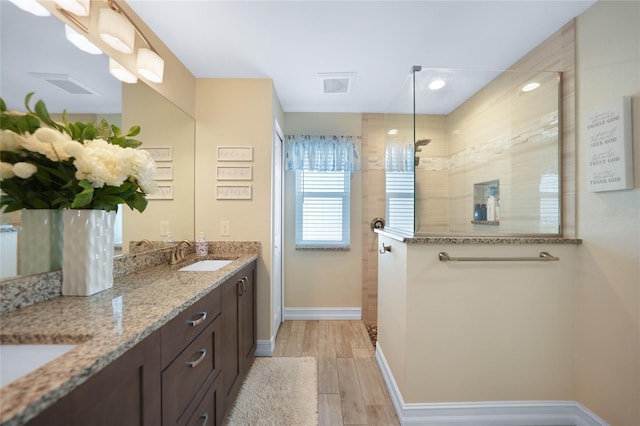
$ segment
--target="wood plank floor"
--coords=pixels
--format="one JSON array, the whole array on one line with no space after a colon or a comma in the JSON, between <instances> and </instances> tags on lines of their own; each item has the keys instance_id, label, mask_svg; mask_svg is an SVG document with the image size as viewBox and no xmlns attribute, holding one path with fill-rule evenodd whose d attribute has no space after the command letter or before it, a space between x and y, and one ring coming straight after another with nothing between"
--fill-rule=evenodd
<instances>
[{"instance_id":1,"label":"wood plank floor","mask_svg":"<svg viewBox=\"0 0 640 426\"><path fill-rule=\"evenodd\" d=\"M273 357L316 357L318 362L319 425L335 426L346 425L399 425L396 415L375 358L374 350L363 321L287 321L281 325L277 337Z\"/></svg>"}]
</instances>

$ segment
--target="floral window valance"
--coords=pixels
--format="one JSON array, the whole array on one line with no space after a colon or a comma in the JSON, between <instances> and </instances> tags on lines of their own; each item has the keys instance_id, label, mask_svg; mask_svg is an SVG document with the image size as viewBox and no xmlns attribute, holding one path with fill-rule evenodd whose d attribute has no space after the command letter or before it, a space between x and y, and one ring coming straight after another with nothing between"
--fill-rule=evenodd
<instances>
[{"instance_id":1,"label":"floral window valance","mask_svg":"<svg viewBox=\"0 0 640 426\"><path fill-rule=\"evenodd\" d=\"M351 172L360 170L360 157L359 153L360 137L346 136L323 136L301 135L286 135L285 168L287 170L326 171L346 171Z\"/></svg>"}]
</instances>

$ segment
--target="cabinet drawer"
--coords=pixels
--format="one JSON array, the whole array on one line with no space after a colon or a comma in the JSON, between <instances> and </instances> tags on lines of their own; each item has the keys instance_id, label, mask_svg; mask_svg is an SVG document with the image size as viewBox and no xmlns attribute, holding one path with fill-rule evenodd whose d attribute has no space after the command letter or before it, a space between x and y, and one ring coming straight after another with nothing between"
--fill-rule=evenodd
<instances>
[{"instance_id":1,"label":"cabinet drawer","mask_svg":"<svg viewBox=\"0 0 640 426\"><path fill-rule=\"evenodd\" d=\"M193 399L205 382L210 382L220 373L220 320L215 320L162 372L162 409L164 425L175 425L179 423Z\"/></svg>"},{"instance_id":2,"label":"cabinet drawer","mask_svg":"<svg viewBox=\"0 0 640 426\"><path fill-rule=\"evenodd\" d=\"M222 404L223 400L222 391L222 379L220 375L209 388L204 397L188 420L179 426L212 426L221 425L223 419L222 414Z\"/></svg>"},{"instance_id":3,"label":"cabinet drawer","mask_svg":"<svg viewBox=\"0 0 640 426\"><path fill-rule=\"evenodd\" d=\"M163 327L161 329L161 363L163 370L182 350L188 344L218 316L220 312L220 297L219 288L214 290L195 303Z\"/></svg>"}]
</instances>

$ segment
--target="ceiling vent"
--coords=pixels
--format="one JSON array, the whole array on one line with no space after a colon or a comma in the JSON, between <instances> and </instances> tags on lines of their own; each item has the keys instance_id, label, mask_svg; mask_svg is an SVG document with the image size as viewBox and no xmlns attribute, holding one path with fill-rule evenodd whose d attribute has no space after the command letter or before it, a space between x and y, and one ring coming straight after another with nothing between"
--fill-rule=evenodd
<instances>
[{"instance_id":1,"label":"ceiling vent","mask_svg":"<svg viewBox=\"0 0 640 426\"><path fill-rule=\"evenodd\" d=\"M87 87L71 77L67 74L40 73L34 72L29 72L28 74L33 77L46 81L70 94L85 95L101 95L100 93Z\"/></svg>"},{"instance_id":2,"label":"ceiling vent","mask_svg":"<svg viewBox=\"0 0 640 426\"><path fill-rule=\"evenodd\" d=\"M346 94L350 93L355 77L355 73L320 73L318 75L322 83L322 93L327 94Z\"/></svg>"}]
</instances>

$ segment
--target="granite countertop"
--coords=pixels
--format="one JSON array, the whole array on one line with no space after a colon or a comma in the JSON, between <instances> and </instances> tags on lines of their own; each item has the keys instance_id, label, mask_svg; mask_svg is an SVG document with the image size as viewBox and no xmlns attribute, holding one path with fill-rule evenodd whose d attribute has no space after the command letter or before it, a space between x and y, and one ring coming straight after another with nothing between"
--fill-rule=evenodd
<instances>
[{"instance_id":1,"label":"granite countertop","mask_svg":"<svg viewBox=\"0 0 640 426\"><path fill-rule=\"evenodd\" d=\"M79 344L75 348L25 376L0 388L0 425L5 426L21 425L58 400L211 291L236 272L258 258L258 254L217 253L205 258L234 259L234 262L214 272L179 272L178 269L199 259L189 255L188 260L178 265L158 265L114 279L113 288L88 297L57 297L50 300L0 315L1 328L0 341L4 343L54 343Z\"/></svg>"},{"instance_id":2,"label":"granite countertop","mask_svg":"<svg viewBox=\"0 0 640 426\"><path fill-rule=\"evenodd\" d=\"M582 239L557 237L513 236L463 236L441 235L419 236L411 236L398 232L376 229L376 233L407 244L473 244L496 245L525 244L547 244L551 245L562 244L573 244L578 245L582 243Z\"/></svg>"}]
</instances>

